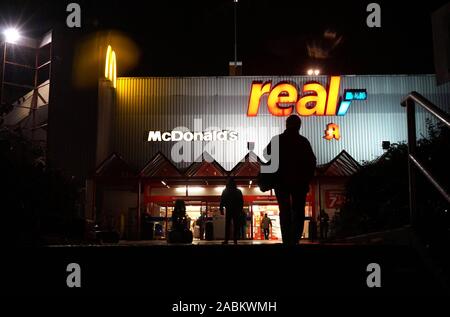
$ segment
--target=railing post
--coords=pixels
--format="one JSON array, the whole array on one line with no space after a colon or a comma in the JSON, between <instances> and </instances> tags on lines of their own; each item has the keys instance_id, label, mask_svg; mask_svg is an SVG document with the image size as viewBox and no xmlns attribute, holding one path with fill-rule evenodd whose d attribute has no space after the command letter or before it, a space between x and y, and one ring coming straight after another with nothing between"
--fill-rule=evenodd
<instances>
[{"instance_id":1,"label":"railing post","mask_svg":"<svg viewBox=\"0 0 450 317\"><path fill-rule=\"evenodd\" d=\"M408 163L409 187L410 219L411 225L416 226L421 219L423 211L417 208L416 193L417 193L416 178L416 170L419 170L441 195L450 203L450 195L448 192L418 160L416 154L416 127L415 108L416 104L420 106L431 114L450 129L450 118L447 112L440 109L418 93L413 91L401 102L401 106L406 107L407 113L408 147Z\"/></svg>"},{"instance_id":2,"label":"railing post","mask_svg":"<svg viewBox=\"0 0 450 317\"><path fill-rule=\"evenodd\" d=\"M410 218L410 222L412 226L416 226L418 218L416 200L416 185L415 168L413 164L410 159L410 155L416 155L416 131L415 108L415 102L409 98L405 100L406 104L407 116L408 142L408 167L409 189Z\"/></svg>"}]
</instances>

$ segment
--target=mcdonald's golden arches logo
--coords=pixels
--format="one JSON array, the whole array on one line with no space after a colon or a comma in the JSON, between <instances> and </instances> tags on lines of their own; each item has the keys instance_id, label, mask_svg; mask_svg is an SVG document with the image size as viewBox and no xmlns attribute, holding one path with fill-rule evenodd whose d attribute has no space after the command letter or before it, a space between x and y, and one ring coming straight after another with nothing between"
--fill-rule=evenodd
<instances>
[{"instance_id":1,"label":"mcdonald's golden arches logo","mask_svg":"<svg viewBox=\"0 0 450 317\"><path fill-rule=\"evenodd\" d=\"M109 44L106 52L105 69L105 78L111 81L113 85L114 88L116 88L117 71L116 64L116 56L115 52Z\"/></svg>"}]
</instances>

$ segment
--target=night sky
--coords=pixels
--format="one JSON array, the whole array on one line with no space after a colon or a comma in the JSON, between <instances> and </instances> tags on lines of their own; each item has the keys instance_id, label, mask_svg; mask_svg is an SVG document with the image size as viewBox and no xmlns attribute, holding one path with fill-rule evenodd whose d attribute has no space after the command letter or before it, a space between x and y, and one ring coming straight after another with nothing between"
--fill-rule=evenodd
<instances>
[{"instance_id":1,"label":"night sky","mask_svg":"<svg viewBox=\"0 0 450 317\"><path fill-rule=\"evenodd\" d=\"M243 60L243 75L303 75L310 65L319 65L325 74L379 74L434 73L430 14L448 1L423 1L419 3L414 1L377 1L381 6L381 28L368 28L365 23L367 15L366 7L371 1L334 1L240 0L238 6L238 60ZM86 35L99 30L117 30L125 32L138 46L141 52L139 64L119 76L175 76L228 75L228 61L233 60L233 0L201 1L118 1L114 0L96 1L78 1L82 9L82 29L61 29L65 32ZM0 25L20 24L22 30L30 35L41 34L56 25L63 25L67 15L65 11L66 5L73 1L36 1L2 0L0 6ZM332 45L323 37L326 30L335 39L341 39L339 44L328 52L328 58L317 60L308 56L307 46L314 44L319 47L328 48Z\"/></svg>"}]
</instances>

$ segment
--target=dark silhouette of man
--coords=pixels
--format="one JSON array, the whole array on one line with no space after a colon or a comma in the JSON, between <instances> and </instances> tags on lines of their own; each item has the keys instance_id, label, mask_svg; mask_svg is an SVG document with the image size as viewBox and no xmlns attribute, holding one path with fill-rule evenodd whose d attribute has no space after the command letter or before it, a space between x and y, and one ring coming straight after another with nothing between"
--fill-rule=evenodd
<instances>
[{"instance_id":1,"label":"dark silhouette of man","mask_svg":"<svg viewBox=\"0 0 450 317\"><path fill-rule=\"evenodd\" d=\"M199 236L200 240L202 240L204 239L205 227L205 216L203 212L201 212L201 213L197 220L196 221L196 225L200 226L199 227Z\"/></svg>"},{"instance_id":2,"label":"dark silhouette of man","mask_svg":"<svg viewBox=\"0 0 450 317\"><path fill-rule=\"evenodd\" d=\"M265 240L269 240L270 228L271 226L272 228L272 223L270 218L265 214L261 222L261 228L263 229L264 237Z\"/></svg>"},{"instance_id":3,"label":"dark silhouette of man","mask_svg":"<svg viewBox=\"0 0 450 317\"><path fill-rule=\"evenodd\" d=\"M279 206L280 215L280 221L283 243L289 245L297 245L303 232L304 222L304 208L306 200L306 196L309 190L309 184L314 174L316 163L316 158L312 150L310 143L306 138L299 134L299 130L301 126L301 120L299 116L295 115L290 115L286 121L286 130L281 134L274 137L266 148L266 158L272 160L277 159L274 151L278 150L278 168L275 179L275 192Z\"/></svg>"},{"instance_id":4,"label":"dark silhouette of man","mask_svg":"<svg viewBox=\"0 0 450 317\"><path fill-rule=\"evenodd\" d=\"M325 210L322 209L320 212L319 218L320 224L320 238L323 239L327 239L328 237L328 231L329 217Z\"/></svg>"},{"instance_id":5,"label":"dark silhouette of man","mask_svg":"<svg viewBox=\"0 0 450 317\"><path fill-rule=\"evenodd\" d=\"M186 206L184 200L176 200L174 209L172 215L172 227L168 234L168 243L191 243L193 236L190 230L188 222L188 217L186 213Z\"/></svg>"},{"instance_id":6,"label":"dark silhouette of man","mask_svg":"<svg viewBox=\"0 0 450 317\"><path fill-rule=\"evenodd\" d=\"M230 178L221 196L220 209L221 214L223 214L223 210L225 206L226 211L225 232L225 239L224 244L227 244L230 236L231 222L233 222L233 236L234 244L237 244L237 240L239 235L240 229L240 221L241 215L243 211L243 196L241 190L238 189L234 180Z\"/></svg>"},{"instance_id":7,"label":"dark silhouette of man","mask_svg":"<svg viewBox=\"0 0 450 317\"><path fill-rule=\"evenodd\" d=\"M240 223L240 231L239 238L245 240L246 238L247 219L247 213L243 210L241 214Z\"/></svg>"}]
</instances>

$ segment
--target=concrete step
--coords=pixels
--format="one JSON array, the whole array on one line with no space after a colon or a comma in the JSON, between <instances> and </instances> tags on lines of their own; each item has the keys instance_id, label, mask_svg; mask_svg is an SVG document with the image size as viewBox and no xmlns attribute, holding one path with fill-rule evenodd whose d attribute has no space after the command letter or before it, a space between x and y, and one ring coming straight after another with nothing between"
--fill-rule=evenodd
<instances>
[{"instance_id":1,"label":"concrete step","mask_svg":"<svg viewBox=\"0 0 450 317\"><path fill-rule=\"evenodd\" d=\"M295 296L325 294L330 295L419 295L442 294L443 290L427 270L414 250L404 246L396 246L336 244L307 244L289 248L279 244L259 245L212 245L115 245L46 247L34 249L13 250L3 263L8 273L2 286L5 290L16 293L65 294L121 294L125 292L130 295L146 293L160 295L170 294L204 296L213 294L219 296ZM73 262L81 265L82 289L71 289L66 286L66 266ZM366 267L371 263L378 263L381 269L381 288L368 288L366 281L369 274Z\"/></svg>"}]
</instances>

